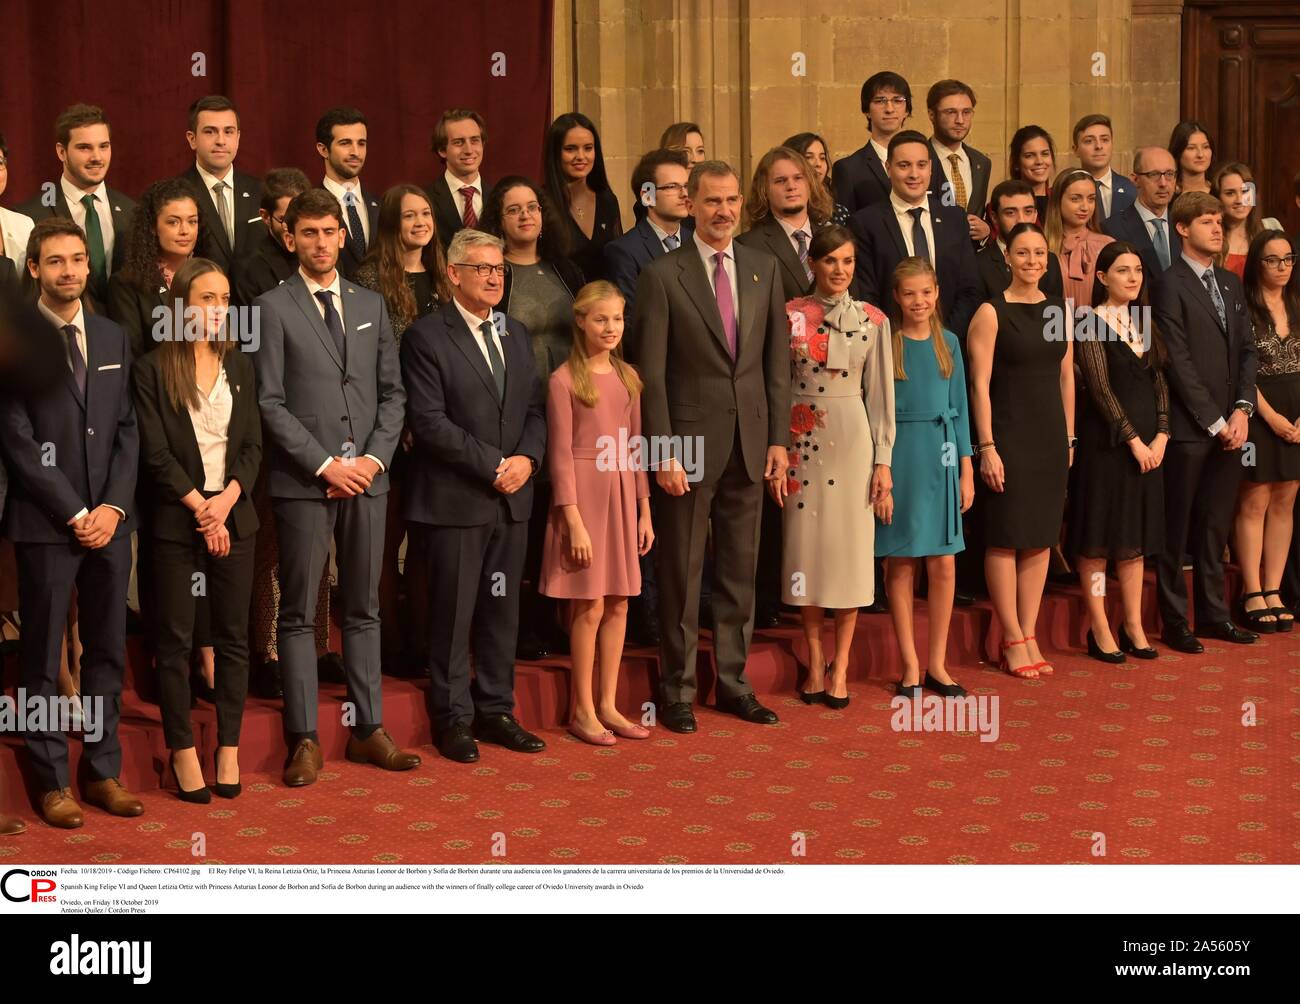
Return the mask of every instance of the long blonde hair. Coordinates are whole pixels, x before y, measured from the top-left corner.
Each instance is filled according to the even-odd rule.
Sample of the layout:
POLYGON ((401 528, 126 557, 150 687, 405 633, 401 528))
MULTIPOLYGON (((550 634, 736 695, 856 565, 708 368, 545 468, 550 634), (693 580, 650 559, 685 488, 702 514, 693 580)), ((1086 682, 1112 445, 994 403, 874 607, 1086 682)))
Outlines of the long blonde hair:
MULTIPOLYGON (((579 290, 573 302, 574 322, 574 338, 568 362, 573 385, 574 396, 587 407, 594 407, 599 397, 599 393, 592 378, 588 363, 585 333, 581 322, 596 303, 606 299, 616 299, 625 303, 623 295, 617 287, 608 281, 601 280, 588 283, 579 290)), ((643 383, 633 367, 622 359, 622 340, 610 354, 610 362, 632 399, 636 400, 643 388, 643 383)))
POLYGON ((809 193, 807 211, 813 230, 830 221, 834 206, 832 195, 827 186, 818 182, 814 171, 804 154, 792 148, 783 146, 770 149, 760 160, 753 175, 749 197, 745 201, 744 210, 748 227, 753 227, 771 215, 768 187, 772 169, 778 160, 787 160, 795 164, 805 177, 809 193))
MULTIPOLYGON (((930 317, 931 341, 940 373, 945 380, 951 377, 954 366, 953 355, 945 337, 937 303, 930 317)), ((930 262, 920 257, 906 257, 895 268, 892 279, 892 288, 895 292, 906 279, 925 276, 937 287, 937 276, 930 262)), ((896 320, 892 327, 892 343, 895 380, 908 380, 904 365, 904 339, 901 307, 895 298, 893 312, 896 320)))

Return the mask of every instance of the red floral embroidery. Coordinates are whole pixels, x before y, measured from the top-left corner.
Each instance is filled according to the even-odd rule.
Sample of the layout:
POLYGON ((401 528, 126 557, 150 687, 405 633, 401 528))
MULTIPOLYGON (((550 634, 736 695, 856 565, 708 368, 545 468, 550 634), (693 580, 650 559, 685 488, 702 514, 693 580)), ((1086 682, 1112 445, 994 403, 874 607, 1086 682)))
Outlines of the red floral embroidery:
POLYGON ((864 301, 859 301, 859 305, 869 321, 879 326, 885 321, 885 315, 876 307, 864 301))
POLYGON ((811 332, 823 324, 825 316, 825 311, 821 304, 811 297, 800 301, 799 309, 805 316, 807 325, 811 332))
POLYGON ((800 403, 793 405, 791 416, 791 432, 797 436, 809 433, 817 426, 817 417, 810 405, 800 403))
POLYGON ((787 478, 786 495, 792 495, 797 494, 801 489, 801 485, 798 479, 794 476, 788 475, 787 478))
POLYGON ((825 363, 827 359, 829 336, 823 332, 814 332, 809 336, 808 345, 808 354, 815 361, 819 363, 825 363))

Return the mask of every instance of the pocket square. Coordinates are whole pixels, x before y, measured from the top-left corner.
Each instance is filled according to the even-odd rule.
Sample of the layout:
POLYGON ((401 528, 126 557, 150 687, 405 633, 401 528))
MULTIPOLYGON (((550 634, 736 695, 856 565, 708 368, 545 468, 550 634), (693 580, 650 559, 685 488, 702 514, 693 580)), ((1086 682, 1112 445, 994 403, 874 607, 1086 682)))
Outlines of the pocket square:
POLYGON ((355 329, 358 331, 371 327, 373 322, 367 322, 360 325, 355 329))
POLYGON ((260 222, 260 215, 259 217, 255 217, 247 220, 246 223, 248 224, 252 224, 260 222))
POLYGON ((116 363, 114 364, 107 364, 97 367, 97 371, 116 370, 121 368, 121 363, 116 363))

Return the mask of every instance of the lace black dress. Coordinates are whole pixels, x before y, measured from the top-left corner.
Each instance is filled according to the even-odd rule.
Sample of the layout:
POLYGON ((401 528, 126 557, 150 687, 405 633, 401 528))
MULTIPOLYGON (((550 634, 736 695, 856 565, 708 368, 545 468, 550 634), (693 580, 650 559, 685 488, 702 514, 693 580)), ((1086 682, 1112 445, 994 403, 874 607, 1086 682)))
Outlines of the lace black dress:
MULTIPOLYGON (((1271 320, 1266 326, 1254 325, 1254 334, 1258 360, 1256 388, 1273 409, 1293 423, 1300 414, 1300 345, 1293 333, 1283 337, 1278 334, 1271 320)), ((1273 432, 1257 412, 1250 420, 1249 441, 1255 448, 1255 463, 1245 467, 1245 477, 1256 484, 1300 480, 1300 444, 1287 443, 1273 432)))

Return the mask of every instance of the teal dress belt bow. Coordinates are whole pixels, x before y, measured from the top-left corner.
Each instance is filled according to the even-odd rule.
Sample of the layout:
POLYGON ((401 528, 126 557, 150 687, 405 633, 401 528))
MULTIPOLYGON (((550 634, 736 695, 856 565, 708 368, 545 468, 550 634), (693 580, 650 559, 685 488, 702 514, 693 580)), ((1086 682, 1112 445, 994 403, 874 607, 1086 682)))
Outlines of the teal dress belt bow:
POLYGON ((945 545, 954 545, 961 535, 960 475, 959 468, 960 461, 954 421, 958 414, 957 408, 950 407, 939 411, 896 411, 895 424, 910 423, 936 423, 941 425, 945 441, 945 449, 950 446, 954 463, 942 465, 946 468, 945 505, 945 545))

